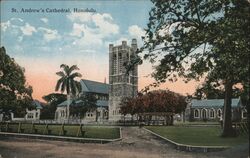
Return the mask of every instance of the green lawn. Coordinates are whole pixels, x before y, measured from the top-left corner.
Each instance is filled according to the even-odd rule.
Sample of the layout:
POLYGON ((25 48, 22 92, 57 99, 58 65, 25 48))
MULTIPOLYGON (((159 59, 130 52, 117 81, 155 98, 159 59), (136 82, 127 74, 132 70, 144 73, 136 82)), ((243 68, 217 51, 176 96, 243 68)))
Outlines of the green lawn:
POLYGON ((174 126, 170 126, 166 127, 162 126, 148 126, 146 128, 158 134, 175 142, 182 144, 192 145, 205 146, 234 146, 240 144, 249 142, 248 141, 248 136, 239 136, 235 138, 224 138, 220 137, 221 129, 220 127, 192 127, 174 126))
POLYGON ((185 125, 183 126, 188 125, 220 125, 219 121, 209 121, 205 122, 203 121, 199 121, 187 122, 189 121, 183 122, 180 121, 178 122, 173 123, 176 125, 185 125))
MULTIPOLYGON (((86 132, 85 133, 84 136, 80 136, 78 137, 90 138, 109 139, 116 139, 120 137, 120 132, 119 128, 113 127, 103 127, 87 126, 83 126, 82 130, 86 132)), ((71 136, 76 137, 79 129, 79 126, 73 125, 65 125, 64 128, 65 131, 66 129, 66 135, 64 136, 71 136)), ((49 124, 48 129, 51 130, 51 135, 60 135, 60 132, 62 128, 62 125, 50 125, 49 124)), ((21 128, 25 130, 21 133, 32 133, 32 124, 23 124, 22 123, 21 128)), ((37 124, 35 125, 35 129, 37 129, 37 133, 35 134, 46 134, 45 129, 45 125, 41 125, 37 124)), ((17 133, 19 125, 17 124, 9 124, 9 128, 11 128, 11 132, 17 133)), ((1 125, 3 126, 1 127, 5 132, 5 125, 1 125)))

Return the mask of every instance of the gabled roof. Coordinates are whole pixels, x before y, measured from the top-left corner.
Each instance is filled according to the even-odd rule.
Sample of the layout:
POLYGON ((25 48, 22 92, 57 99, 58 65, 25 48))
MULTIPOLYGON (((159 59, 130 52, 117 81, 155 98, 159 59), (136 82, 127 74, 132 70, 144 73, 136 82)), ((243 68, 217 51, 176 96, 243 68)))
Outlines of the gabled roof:
MULTIPOLYGON (((193 99, 191 102, 192 106, 191 104, 192 107, 198 107, 196 108, 201 107, 222 107, 224 104, 224 99, 209 99, 199 100, 193 99)), ((233 98, 232 101, 232 107, 235 107, 240 106, 240 99, 238 98, 233 98)))
POLYGON ((105 83, 98 82, 84 79, 83 78, 80 82, 82 87, 82 92, 91 92, 95 93, 108 94, 109 85, 105 83))
MULTIPOLYGON (((96 104, 98 108, 99 107, 108 107, 108 101, 104 100, 97 100, 96 104)), ((66 107, 68 103, 67 100, 57 105, 57 107, 66 107)), ((74 102, 77 104, 83 102, 82 100, 78 100, 74 102)), ((70 105, 71 105, 73 101, 71 99, 70 101, 70 105)))
POLYGON ((41 103, 37 100, 33 100, 32 102, 32 106, 33 104, 36 108, 37 109, 42 109, 41 103))
MULTIPOLYGON (((67 100, 65 101, 64 101, 61 103, 56 106, 58 107, 62 107, 67 106, 68 102, 67 100)), ((72 104, 72 100, 70 100, 69 103, 72 104)))
POLYGON ((100 107, 108 107, 108 101, 104 100, 97 100, 97 106, 100 107))

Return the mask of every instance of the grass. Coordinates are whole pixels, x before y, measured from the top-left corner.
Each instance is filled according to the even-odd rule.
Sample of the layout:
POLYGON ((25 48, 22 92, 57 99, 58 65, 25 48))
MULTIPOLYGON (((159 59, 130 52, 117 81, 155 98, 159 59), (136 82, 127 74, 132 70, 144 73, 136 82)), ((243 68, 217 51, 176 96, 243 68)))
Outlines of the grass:
POLYGON ((199 121, 187 122, 189 121, 183 122, 180 121, 178 122, 173 123, 176 125, 219 125, 221 124, 217 121, 209 121, 205 122, 203 121, 199 121))
POLYGON ((224 138, 220 137, 221 132, 221 128, 219 127, 192 127, 174 126, 170 126, 166 127, 162 126, 148 126, 146 128, 160 135, 177 143, 190 145, 203 146, 233 146, 245 143, 249 142, 248 141, 248 136, 240 136, 233 138, 224 138))
MULTIPOLYGON (((83 126, 82 129, 85 133, 84 136, 78 136, 79 137, 88 138, 107 139, 116 139, 120 137, 120 133, 119 128, 107 127, 101 127, 87 126, 83 126)), ((65 125, 63 129, 67 131, 65 136, 77 137, 78 130, 79 130, 79 126, 75 125, 65 125)), ((49 124, 48 129, 51 130, 51 135, 56 135, 56 136, 60 135, 62 127, 62 125, 50 125, 49 124)), ((46 130, 45 129, 45 125, 37 124, 35 125, 35 129, 37 129, 37 133, 35 134, 47 134, 46 130)), ((25 130, 21 132, 23 133, 33 133, 32 130, 32 124, 29 124, 25 123, 27 124, 23 124, 22 123, 21 128, 25 130)), ((19 124, 15 124, 13 123, 9 124, 9 128, 11 128, 11 132, 15 133, 19 132, 18 131, 19 124)), ((4 132, 6 130, 5 125, 2 125, 1 129, 2 128, 4 132)))

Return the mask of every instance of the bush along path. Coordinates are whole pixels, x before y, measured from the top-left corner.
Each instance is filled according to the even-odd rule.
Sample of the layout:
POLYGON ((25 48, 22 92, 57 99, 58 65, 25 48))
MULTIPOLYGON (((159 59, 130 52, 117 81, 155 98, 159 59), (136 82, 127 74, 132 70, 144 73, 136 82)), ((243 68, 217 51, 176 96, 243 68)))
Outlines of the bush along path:
POLYGON ((70 137, 86 138, 103 139, 118 139, 120 136, 120 129, 116 127, 112 128, 108 127, 103 127, 83 126, 83 124, 77 125, 69 125, 61 124, 63 125, 53 124, 38 124, 18 123, 1 123, 0 127, 0 131, 3 133, 4 132, 9 133, 13 133, 41 135, 59 136, 70 137))

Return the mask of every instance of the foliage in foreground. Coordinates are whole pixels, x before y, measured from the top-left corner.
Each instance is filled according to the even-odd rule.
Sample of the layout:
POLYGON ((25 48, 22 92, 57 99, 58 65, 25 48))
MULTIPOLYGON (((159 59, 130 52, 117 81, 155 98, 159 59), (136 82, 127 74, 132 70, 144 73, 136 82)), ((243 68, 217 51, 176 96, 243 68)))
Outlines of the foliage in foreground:
POLYGON ((4 117, 10 117, 10 112, 12 112, 18 117, 23 117, 26 113, 26 108, 30 108, 28 109, 34 108, 31 103, 32 101, 32 93, 33 91, 31 86, 27 85, 25 76, 24 75, 24 69, 15 62, 14 58, 11 58, 9 55, 8 56, 4 47, 3 47, 1 48, 0 49, 0 98, 0 113, 4 113, 4 117))
POLYGON ((231 116, 231 109, 232 87, 237 84, 250 85, 249 73, 250 75, 249 62, 249 47, 250 13, 250 2, 247 0, 216 0, 212 1, 202 0, 194 0, 188 1, 184 0, 176 1, 170 1, 152 0, 154 6, 149 13, 149 19, 144 40, 144 45, 141 50, 145 51, 144 59, 148 59, 152 62, 157 64, 152 75, 156 80, 158 84, 167 81, 165 80, 175 81, 180 77, 184 77, 186 82, 192 79, 198 80, 205 77, 207 83, 218 83, 224 87, 225 91, 225 100, 223 120, 223 129, 222 136, 227 137, 236 136, 232 127, 231 116))

